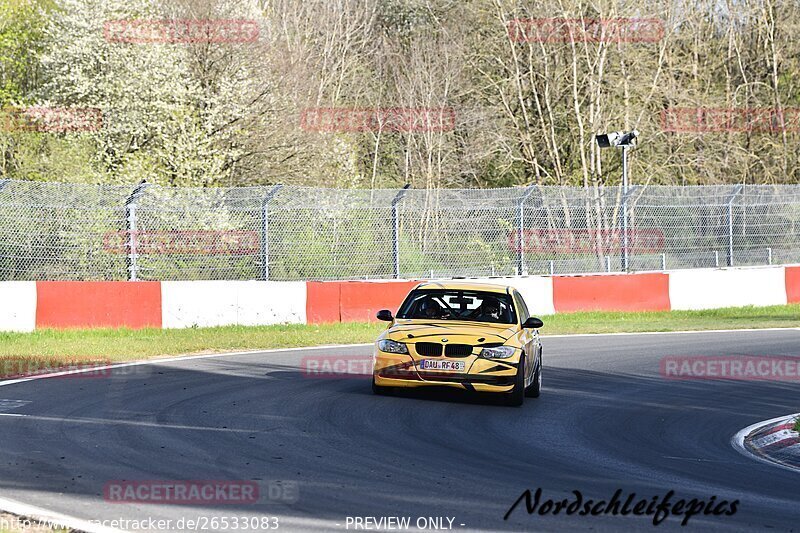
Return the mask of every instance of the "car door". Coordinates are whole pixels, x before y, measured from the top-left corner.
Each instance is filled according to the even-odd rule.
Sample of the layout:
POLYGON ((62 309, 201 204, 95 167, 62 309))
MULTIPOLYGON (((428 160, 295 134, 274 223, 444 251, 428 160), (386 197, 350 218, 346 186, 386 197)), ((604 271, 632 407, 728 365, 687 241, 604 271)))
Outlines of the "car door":
MULTIPOLYGON (((536 363, 531 365, 531 372, 542 364, 542 346, 539 334, 538 329, 531 329, 532 337, 531 341, 532 343, 532 358, 536 363)), ((520 293, 519 297, 525 313, 530 315, 523 297, 522 297, 520 293)))
MULTIPOLYGON (((533 377, 539 355, 538 338, 538 331, 523 327, 521 335, 523 340, 523 345, 526 356, 525 365, 526 373, 526 377, 525 381, 526 385, 530 383, 533 377)), ((520 294, 514 290, 513 297, 521 325, 531 316, 524 301, 520 294)))

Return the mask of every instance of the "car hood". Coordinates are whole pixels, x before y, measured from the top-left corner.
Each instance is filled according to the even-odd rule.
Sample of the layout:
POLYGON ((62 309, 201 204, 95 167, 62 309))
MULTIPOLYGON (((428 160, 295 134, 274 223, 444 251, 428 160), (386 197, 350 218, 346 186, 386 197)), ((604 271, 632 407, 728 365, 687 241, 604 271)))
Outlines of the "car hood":
POLYGON ((406 320, 400 319, 387 333, 386 338, 406 343, 427 342, 441 342, 444 337, 448 343, 479 345, 498 343, 503 343, 516 332, 518 326, 514 325, 455 321, 434 321, 406 320))

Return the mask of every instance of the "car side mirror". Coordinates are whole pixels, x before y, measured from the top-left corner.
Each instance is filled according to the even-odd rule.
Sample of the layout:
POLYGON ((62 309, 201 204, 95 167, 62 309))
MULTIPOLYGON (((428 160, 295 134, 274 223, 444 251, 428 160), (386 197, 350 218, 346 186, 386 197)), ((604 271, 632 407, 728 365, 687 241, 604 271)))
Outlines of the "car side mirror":
POLYGON ((522 325, 522 327, 525 328, 537 329, 543 327, 543 322, 541 319, 534 317, 529 317, 522 325))
POLYGON ((378 312, 376 316, 378 320, 385 321, 393 321, 393 316, 391 311, 386 309, 385 309, 378 311, 378 312))

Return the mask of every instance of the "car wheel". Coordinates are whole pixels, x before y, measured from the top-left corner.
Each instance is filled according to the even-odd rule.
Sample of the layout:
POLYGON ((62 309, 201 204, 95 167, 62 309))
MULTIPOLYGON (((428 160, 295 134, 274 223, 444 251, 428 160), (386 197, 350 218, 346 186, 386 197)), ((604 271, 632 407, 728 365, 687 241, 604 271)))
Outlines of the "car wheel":
POLYGON ((525 360, 523 355, 520 359, 517 373, 515 377, 514 386, 510 393, 506 393, 505 403, 509 406, 520 406, 524 403, 525 389, 524 381, 525 379, 525 360))
POLYGON ((542 379, 542 364, 541 355, 540 353, 539 363, 538 367, 533 378, 532 382, 526 390, 525 392, 525 396, 537 398, 541 395, 542 379))
POLYGON ((374 394, 379 395, 390 395, 392 391, 392 387, 381 386, 376 384, 373 376, 372 383, 372 390, 374 394))

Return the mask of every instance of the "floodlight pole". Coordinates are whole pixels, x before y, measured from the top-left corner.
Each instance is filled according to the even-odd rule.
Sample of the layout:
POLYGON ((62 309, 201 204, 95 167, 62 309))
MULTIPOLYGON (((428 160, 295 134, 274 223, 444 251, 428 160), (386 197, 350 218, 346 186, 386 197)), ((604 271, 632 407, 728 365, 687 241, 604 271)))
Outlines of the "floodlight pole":
POLYGON ((621 270, 626 273, 629 269, 629 252, 630 242, 628 228, 628 211, 627 204, 629 191, 628 176, 628 150, 635 145, 635 139, 639 136, 639 132, 635 129, 627 132, 622 131, 596 135, 595 138, 599 148, 617 147, 622 149, 623 168, 622 185, 622 198, 620 227, 622 232, 621 247, 621 270))
POLYGON ((628 228, 628 211, 627 207, 628 193, 628 153, 629 145, 622 145, 623 171, 623 192, 622 211, 622 229, 623 233, 622 238, 622 263, 621 268, 623 272, 628 272, 629 263, 629 251, 628 228))

